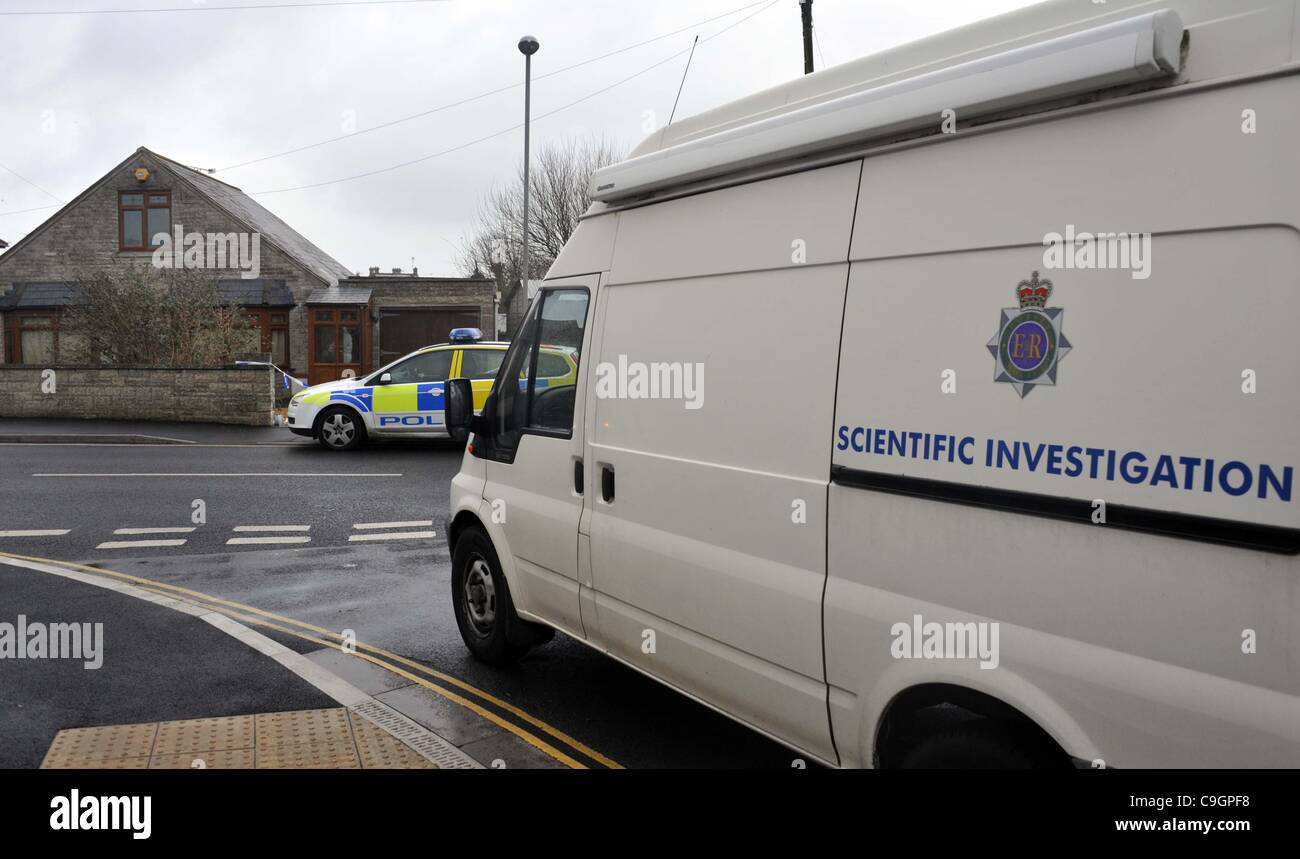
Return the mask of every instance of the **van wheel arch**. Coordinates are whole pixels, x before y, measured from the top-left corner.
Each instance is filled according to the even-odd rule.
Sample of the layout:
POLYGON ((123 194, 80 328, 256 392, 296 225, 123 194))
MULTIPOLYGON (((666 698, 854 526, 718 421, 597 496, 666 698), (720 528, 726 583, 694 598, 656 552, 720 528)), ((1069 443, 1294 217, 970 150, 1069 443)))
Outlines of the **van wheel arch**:
POLYGON ((965 730, 977 734, 985 728, 1004 738, 1014 739, 1015 743, 1042 768, 1071 768, 1071 756, 1036 721, 1005 701, 976 690, 952 684, 934 683, 911 687, 897 694, 888 704, 878 723, 873 749, 873 765, 878 768, 898 768, 918 746, 937 737, 965 730))
POLYGON ((449 555, 454 555, 456 544, 460 536, 470 527, 478 528, 486 533, 487 529, 477 515, 467 510, 461 510, 452 520, 449 525, 447 535, 447 546, 449 555))

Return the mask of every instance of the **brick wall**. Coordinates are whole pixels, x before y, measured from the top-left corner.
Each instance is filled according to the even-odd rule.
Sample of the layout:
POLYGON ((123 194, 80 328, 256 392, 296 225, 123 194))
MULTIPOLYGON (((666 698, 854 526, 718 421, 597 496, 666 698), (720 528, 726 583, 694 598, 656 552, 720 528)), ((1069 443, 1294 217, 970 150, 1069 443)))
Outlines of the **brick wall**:
MULTIPOLYGON (((153 253, 119 251, 118 192, 171 191, 171 224, 184 226, 185 232, 214 233, 247 232, 242 226, 174 176, 165 163, 141 153, 116 175, 90 193, 23 246, 0 253, 0 294, 4 294, 15 282, 76 280, 78 273, 150 267, 153 253), (136 181, 130 171, 137 166, 147 166, 152 176, 144 184, 136 181)), ((260 244, 260 278, 284 280, 298 305, 290 313, 290 358, 294 372, 305 376, 308 367, 306 310, 301 304, 312 290, 325 285, 263 239, 260 244)), ((210 271, 213 281, 239 278, 238 267, 210 271)))
POLYGON ((270 426, 275 394, 270 368, 209 369, 188 369, 54 368, 55 392, 43 393, 43 368, 0 367, 0 417, 27 417, 175 421, 270 426))

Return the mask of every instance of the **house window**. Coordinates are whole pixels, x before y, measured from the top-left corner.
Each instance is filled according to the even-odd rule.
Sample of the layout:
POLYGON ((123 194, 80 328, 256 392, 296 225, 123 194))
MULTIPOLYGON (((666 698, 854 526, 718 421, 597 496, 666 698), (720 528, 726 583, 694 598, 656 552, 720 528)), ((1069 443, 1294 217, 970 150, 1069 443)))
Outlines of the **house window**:
POLYGON ((123 251, 148 251, 160 245, 153 238, 160 233, 171 233, 171 197, 169 191, 150 191, 146 192, 119 192, 119 248, 123 251))
POLYGON ((289 364, 289 313, 283 310, 253 309, 246 308, 243 312, 255 325, 260 332, 260 351, 270 353, 272 363, 283 369, 290 369, 289 364))
POLYGON ((62 358, 71 359, 78 344, 77 338, 69 333, 63 334, 61 342, 59 326, 60 315, 57 310, 8 314, 4 321, 5 359, 6 364, 50 365, 61 361, 60 346, 65 354, 62 358))

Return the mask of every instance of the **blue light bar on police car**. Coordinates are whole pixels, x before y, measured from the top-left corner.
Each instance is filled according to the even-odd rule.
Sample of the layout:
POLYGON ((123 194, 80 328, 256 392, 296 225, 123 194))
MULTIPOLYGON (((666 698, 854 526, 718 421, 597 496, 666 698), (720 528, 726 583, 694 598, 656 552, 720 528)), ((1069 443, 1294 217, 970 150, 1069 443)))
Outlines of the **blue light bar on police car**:
POLYGON ((465 327, 452 329, 450 333, 450 342, 454 343, 477 342, 482 340, 483 335, 481 329, 465 327))

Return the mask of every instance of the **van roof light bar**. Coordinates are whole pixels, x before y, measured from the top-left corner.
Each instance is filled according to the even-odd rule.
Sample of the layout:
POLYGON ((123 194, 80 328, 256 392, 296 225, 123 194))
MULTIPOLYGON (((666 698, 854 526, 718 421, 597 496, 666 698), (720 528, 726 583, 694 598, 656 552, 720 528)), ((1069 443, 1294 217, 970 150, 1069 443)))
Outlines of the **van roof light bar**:
POLYGON ((592 199, 611 202, 853 142, 937 126, 943 110, 952 109, 963 119, 1054 99, 1177 74, 1181 71, 1184 26, 1176 11, 1161 10, 1064 35, 851 94, 730 129, 630 159, 595 172, 590 183, 592 199))

